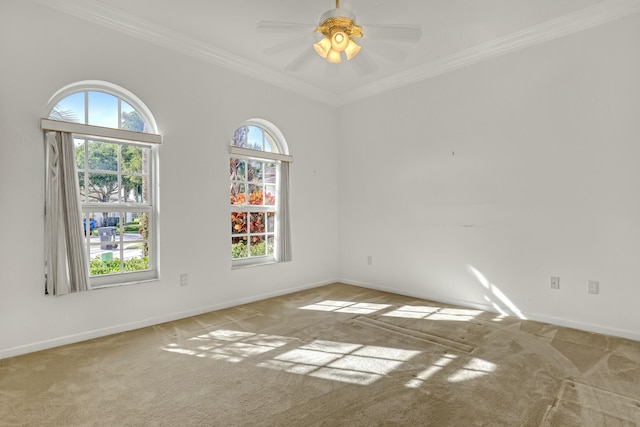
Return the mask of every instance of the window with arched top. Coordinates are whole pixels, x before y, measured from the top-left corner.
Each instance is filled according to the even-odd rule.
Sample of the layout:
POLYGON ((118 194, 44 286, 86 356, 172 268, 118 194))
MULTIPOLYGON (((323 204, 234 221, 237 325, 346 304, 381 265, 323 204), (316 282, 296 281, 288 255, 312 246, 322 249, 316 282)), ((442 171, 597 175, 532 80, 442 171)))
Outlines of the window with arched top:
MULTIPOLYGON (((47 292, 56 294, 65 293, 65 286, 56 287, 62 273, 55 268, 63 255, 58 253, 62 229, 66 236, 80 236, 77 242, 70 240, 64 245, 68 265, 58 270, 70 269, 72 275, 81 268, 73 263, 82 258, 89 276, 89 289, 110 285, 150 280, 158 277, 157 218, 157 179, 158 147, 162 140, 152 114, 140 99, 125 89, 107 82, 95 81, 82 81, 62 88, 50 100, 41 126, 47 133, 47 217, 48 249, 53 255, 48 257, 47 292), (72 219, 66 225, 63 220, 68 216, 75 217, 66 200, 56 202, 57 192, 70 193, 76 185, 80 217, 75 227, 72 219), (71 170, 75 170, 75 182, 59 182, 68 177, 71 170), (70 142, 65 146, 65 134, 70 142), (69 160, 65 165, 65 154, 69 160), (53 132, 61 133, 58 138, 53 132)), ((74 283, 65 284, 73 293, 74 283)), ((74 282, 73 276, 67 281, 74 282)))
POLYGON ((247 121, 234 132, 230 148, 231 255, 233 267, 237 267, 291 261, 291 254, 289 215, 289 165, 292 161, 285 139, 279 129, 269 122, 259 119, 253 119, 247 121))

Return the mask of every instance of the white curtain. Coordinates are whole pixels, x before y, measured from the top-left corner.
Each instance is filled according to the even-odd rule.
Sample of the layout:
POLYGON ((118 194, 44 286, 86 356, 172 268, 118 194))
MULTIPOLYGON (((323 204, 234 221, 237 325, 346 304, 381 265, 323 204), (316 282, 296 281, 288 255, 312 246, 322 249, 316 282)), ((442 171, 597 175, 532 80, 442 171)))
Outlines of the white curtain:
POLYGON ((287 262, 292 260, 291 239, 289 201, 290 194, 289 189, 289 167, 290 163, 286 161, 280 161, 279 196, 277 201, 278 205, 278 212, 279 218, 278 225, 280 229, 278 231, 278 239, 276 259, 280 262, 287 262))
POLYGON ((90 290, 88 263, 83 231, 78 176, 76 165, 74 144, 72 135, 67 132, 60 132, 48 131, 45 138, 46 142, 46 156, 47 164, 45 214, 46 212, 46 294, 57 295, 90 290))

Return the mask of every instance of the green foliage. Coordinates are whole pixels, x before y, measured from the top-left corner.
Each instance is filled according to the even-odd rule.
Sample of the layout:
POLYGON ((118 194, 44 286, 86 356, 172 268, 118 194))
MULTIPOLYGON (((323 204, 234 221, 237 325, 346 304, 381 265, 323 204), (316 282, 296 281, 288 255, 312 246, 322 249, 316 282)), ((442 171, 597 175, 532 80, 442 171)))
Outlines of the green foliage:
POLYGON ((251 248, 251 256, 260 256, 265 255, 265 243, 264 241, 260 241, 260 242, 252 244, 250 250, 251 248))
MULTIPOLYGON (((120 261, 117 257, 111 261, 102 261, 98 256, 97 258, 92 259, 90 265, 90 272, 91 276, 109 274, 120 273, 120 261)), ((148 257, 139 258, 133 258, 124 261, 124 271, 127 272, 144 270, 148 268, 148 257)))
MULTIPOLYGON (((261 241, 251 245, 251 256, 258 256, 269 255, 273 254, 273 245, 271 244, 267 245, 266 241, 261 241), (265 250, 267 251, 265 254, 265 250)), ((246 244, 242 241, 236 243, 232 243, 231 248, 231 254, 233 259, 240 258, 247 258, 249 255, 249 249, 246 244)))
POLYGON ((129 233, 138 233, 140 230, 140 224, 136 223, 129 223, 124 226, 124 232, 129 233))
POLYGON ((144 132, 145 125, 144 122, 136 110, 128 112, 121 112, 121 125, 122 129, 132 130, 133 131, 144 132))
POLYGON ((246 258, 248 255, 248 250, 247 245, 243 242, 240 242, 232 244, 231 251, 232 258, 246 258))

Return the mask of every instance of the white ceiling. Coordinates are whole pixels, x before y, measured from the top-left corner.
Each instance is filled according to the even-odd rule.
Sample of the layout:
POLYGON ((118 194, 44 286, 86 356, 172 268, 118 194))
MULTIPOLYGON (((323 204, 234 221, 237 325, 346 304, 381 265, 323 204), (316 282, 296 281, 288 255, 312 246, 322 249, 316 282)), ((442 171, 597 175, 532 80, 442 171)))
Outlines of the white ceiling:
POLYGON ((304 68, 294 72, 285 69, 293 60, 311 47, 314 40, 313 30, 323 12, 335 7, 335 0, 77 0, 34 0, 41 4, 113 29, 234 70, 329 104, 338 105, 418 81, 492 57, 599 25, 640 11, 640 0, 341 0, 340 7, 356 13, 356 23, 363 26, 362 51, 376 66, 375 71, 365 75, 359 74, 352 63, 330 64, 314 55, 304 68), (422 39, 417 43, 402 43, 366 38, 366 24, 416 24, 422 28, 422 39), (257 32, 256 25, 261 20, 294 22, 308 24, 308 30, 271 33, 257 32), (279 51, 269 54, 269 48, 279 51))

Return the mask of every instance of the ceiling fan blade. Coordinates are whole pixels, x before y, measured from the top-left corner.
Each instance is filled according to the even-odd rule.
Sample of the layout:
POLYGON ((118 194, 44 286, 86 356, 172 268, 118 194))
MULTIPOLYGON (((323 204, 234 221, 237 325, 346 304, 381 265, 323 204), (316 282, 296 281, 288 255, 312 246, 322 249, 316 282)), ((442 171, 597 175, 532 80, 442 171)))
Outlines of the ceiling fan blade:
POLYGON ((343 68, 336 64, 330 63, 326 61, 325 62, 325 77, 329 79, 338 79, 340 76, 340 70, 343 68))
POLYGON ((420 26, 416 25, 363 25, 362 36, 368 38, 383 39, 392 41, 407 42, 416 42, 420 40, 422 33, 420 26))
POLYGON ((284 42, 277 44, 266 49, 263 52, 268 55, 272 55, 281 53, 288 50, 296 48, 298 49, 310 44, 314 40, 308 35, 304 35, 306 36, 290 39, 284 42))
POLYGON ((316 54, 313 48, 310 47, 306 49, 290 63, 287 65, 286 69, 290 71, 297 71, 301 70, 304 66, 308 65, 316 54))
POLYGON ((366 22, 381 22, 388 21, 406 13, 407 11, 407 4, 403 1, 398 1, 384 0, 373 3, 369 1, 364 5, 359 2, 351 9, 356 15, 359 21, 366 22))
POLYGON ((260 32, 301 32, 306 31, 311 32, 315 31, 315 26, 310 24, 290 22, 276 21, 261 21, 257 23, 257 30, 260 32))
POLYGON ((367 75, 373 73, 377 68, 375 64, 368 54, 368 53, 363 50, 349 61, 353 66, 356 72, 360 75, 367 75))
POLYGON ((361 43, 364 51, 365 50, 376 56, 382 57, 386 60, 393 62, 401 62, 405 60, 408 55, 406 51, 395 46, 389 43, 379 40, 371 41, 367 43, 363 40, 361 43))

